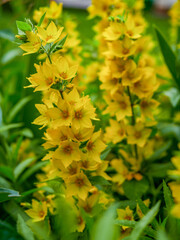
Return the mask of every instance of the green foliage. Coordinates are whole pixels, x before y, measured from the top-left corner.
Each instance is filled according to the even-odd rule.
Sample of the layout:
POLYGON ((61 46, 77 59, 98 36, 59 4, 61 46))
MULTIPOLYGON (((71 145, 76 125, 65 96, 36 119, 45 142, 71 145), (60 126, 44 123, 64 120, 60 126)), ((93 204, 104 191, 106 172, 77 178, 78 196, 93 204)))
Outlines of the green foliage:
POLYGON ((36 25, 39 27, 40 27, 46 15, 46 11, 41 17, 38 24, 36 25))
POLYGON ((14 190, 0 187, 0 202, 3 202, 11 199, 14 198, 20 197, 19 192, 18 192, 14 190))
POLYGON ((18 21, 16 21, 17 28, 24 32, 27 31, 32 31, 32 27, 26 22, 18 21))
POLYGON ((147 214, 138 222, 130 235, 127 239, 130 240, 136 240, 140 239, 141 234, 142 234, 146 227, 150 224, 157 214, 159 210, 160 204, 160 202, 159 202, 150 210, 149 210, 147 214))
POLYGON ((142 197, 146 192, 148 190, 149 186, 148 182, 146 178, 141 179, 143 180, 138 181, 134 179, 130 181, 125 181, 123 184, 124 194, 125 192, 126 197, 131 200, 137 200, 137 199, 142 197))
POLYGON ((110 207, 109 208, 95 224, 92 230, 92 233, 91 240, 117 240, 119 236, 118 231, 118 227, 115 225, 114 220, 114 219, 116 215, 116 210, 118 205, 116 204, 115 204, 110 207))
POLYGON ((18 215, 17 226, 17 231, 24 239, 25 240, 35 240, 34 235, 33 237, 33 232, 31 230, 27 225, 24 220, 21 216, 22 215, 18 215))
POLYGON ((164 198, 167 210, 170 211, 173 205, 173 201, 171 192, 169 188, 166 184, 164 180, 163 181, 163 190, 164 198))
POLYGON ((157 38, 161 51, 162 54, 164 58, 164 60, 167 66, 175 81, 179 89, 180 89, 180 80, 177 75, 176 68, 177 60, 175 55, 173 51, 169 45, 160 31, 156 26, 155 29, 155 30, 157 38))

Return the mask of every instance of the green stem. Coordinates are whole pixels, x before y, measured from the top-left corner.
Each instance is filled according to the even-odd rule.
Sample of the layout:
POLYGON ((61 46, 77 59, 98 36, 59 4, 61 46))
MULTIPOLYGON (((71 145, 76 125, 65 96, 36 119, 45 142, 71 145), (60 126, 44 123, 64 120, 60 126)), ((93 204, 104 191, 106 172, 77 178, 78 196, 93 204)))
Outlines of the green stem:
MULTIPOLYGON (((136 123, 135 115, 134 110, 134 106, 132 97, 129 86, 128 85, 127 90, 130 100, 131 105, 132 117, 132 125, 135 125, 136 123)), ((138 160, 138 153, 137 144, 134 144, 134 148, 136 160, 138 160)))

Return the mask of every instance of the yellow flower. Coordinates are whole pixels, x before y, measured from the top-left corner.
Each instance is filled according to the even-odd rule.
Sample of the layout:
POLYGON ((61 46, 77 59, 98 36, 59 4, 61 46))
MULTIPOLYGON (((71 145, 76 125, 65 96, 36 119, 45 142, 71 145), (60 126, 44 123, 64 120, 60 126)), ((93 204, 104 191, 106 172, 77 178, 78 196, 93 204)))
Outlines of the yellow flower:
POLYGON ((116 120, 110 119, 110 126, 106 128, 106 132, 104 136, 104 138, 107 142, 111 141, 115 144, 122 141, 122 140, 127 137, 126 136, 125 123, 123 121, 117 122, 116 120))
POLYGON ((92 136, 94 129, 94 127, 88 128, 75 128, 73 124, 71 127, 71 129, 70 136, 72 140, 82 142, 86 141, 92 136))
POLYGON ((51 118, 52 120, 52 124, 53 128, 56 128, 62 126, 69 126, 71 124, 72 120, 72 110, 70 104, 64 100, 60 98, 57 104, 57 107, 51 108, 48 110, 48 114, 51 118))
POLYGON ((111 94, 113 94, 117 91, 120 84, 119 83, 119 78, 112 77, 112 73, 108 67, 104 67, 101 72, 100 75, 100 80, 102 83, 100 87, 102 89, 110 91, 111 94))
MULTIPOLYGON (((133 212, 129 207, 128 205, 126 208, 127 209, 117 209, 117 213, 118 215, 117 219, 120 220, 125 220, 134 221, 133 212)), ((130 227, 126 226, 122 226, 122 229, 125 230, 130 227)))
POLYGON ((90 182, 86 176, 83 172, 81 172, 69 178, 66 182, 66 191, 67 197, 73 196, 77 196, 82 199, 85 200, 87 197, 88 193, 92 187, 91 183, 90 182))
POLYGON ((129 96, 125 95, 115 94, 113 97, 114 100, 115 101, 110 103, 105 113, 108 112, 112 115, 116 115, 118 121, 122 120, 123 119, 127 116, 132 116, 131 105, 130 101, 129 96))
POLYGON ((47 149, 59 146, 60 142, 68 140, 68 139, 70 135, 70 131, 69 127, 63 126, 57 128, 56 129, 50 128, 48 128, 44 134, 46 136, 42 139, 46 140, 46 141, 43 145, 45 149, 47 149))
POLYGON ((119 185, 120 185, 126 180, 126 176, 130 173, 129 172, 127 168, 124 164, 122 160, 120 159, 113 159, 111 162, 111 166, 118 172, 112 177, 112 181, 118 184, 119 185))
POLYGON ((61 162, 62 162, 65 167, 67 167, 74 161, 80 161, 81 157, 80 155, 79 144, 74 142, 68 141, 69 140, 62 142, 58 149, 54 152, 54 157, 60 161, 61 162))
POLYGON ((37 108, 41 115, 35 119, 32 123, 38 125, 42 125, 42 127, 40 129, 46 126, 50 123, 50 116, 48 114, 48 107, 44 104, 35 104, 36 109, 37 108))
POLYGON ((130 56, 133 55, 136 49, 136 45, 134 44, 132 40, 131 40, 127 37, 126 37, 122 40, 118 40, 108 44, 109 48, 109 51, 104 54, 108 55, 110 54, 110 55, 126 59, 130 56))
POLYGON ((43 221, 45 218, 47 214, 47 206, 46 202, 42 202, 42 203, 37 201, 33 199, 32 202, 32 209, 27 210, 25 211, 32 219, 33 217, 33 222, 43 221))
POLYGON ((39 37, 38 37, 36 33, 31 32, 27 31, 26 34, 28 42, 23 44, 19 46, 22 50, 26 51, 27 53, 22 54, 24 55, 31 54, 37 52, 38 52, 39 48, 40 50, 41 45, 41 41, 39 37))
POLYGON ((155 100, 150 98, 146 99, 147 98, 143 99, 142 99, 140 103, 141 113, 144 119, 146 117, 153 119, 154 119, 153 115, 153 111, 158 107, 159 104, 160 103, 155 100))
POLYGON ((130 88, 131 92, 135 94, 140 98, 147 98, 152 96, 153 92, 157 89, 159 85, 156 79, 156 77, 154 69, 150 67, 146 67, 142 69, 141 70, 141 77, 138 81, 134 82, 130 88))
POLYGON ((179 176, 180 178, 180 156, 175 156, 171 158, 171 160, 173 164, 176 168, 176 170, 169 170, 168 173, 173 176, 179 176))
POLYGON ((152 130, 150 129, 145 128, 144 124, 141 122, 137 122, 139 123, 135 123, 137 124, 133 126, 127 126, 127 133, 128 137, 127 135, 128 144, 136 144, 141 147, 143 147, 145 144, 152 130))
MULTIPOLYGON (((141 210, 139 206, 139 204, 137 204, 136 209, 137 215, 138 213, 139 218, 142 218, 144 215, 141 210)), ((142 202, 145 204, 148 208, 150 204, 150 199, 147 199, 142 202)))
POLYGON ((41 65, 34 64, 37 71, 38 72, 32 75, 28 79, 30 82, 32 84, 26 87, 32 87, 36 89, 33 91, 43 91, 47 90, 55 83, 55 79, 54 68, 50 64, 48 60, 41 65))
POLYGON ((101 152, 104 150, 105 150, 106 146, 100 139, 100 137, 101 131, 97 131, 99 132, 95 132, 92 136, 87 143, 86 148, 87 153, 91 158, 92 160, 97 162, 101 162, 100 157, 101 152))
POLYGON ((105 30, 103 34, 103 36, 104 36, 106 40, 111 41, 113 41, 118 39, 122 36, 120 35, 123 35, 125 30, 125 26, 123 22, 112 21, 114 22, 110 22, 110 26, 107 28, 105 30))
POLYGON ((56 41, 60 36, 63 30, 63 27, 62 27, 58 29, 57 28, 54 22, 52 20, 51 22, 48 26, 46 30, 45 29, 41 27, 37 27, 38 31, 37 35, 43 40, 45 44, 47 43, 51 43, 56 41))
POLYGON ((65 182, 71 177, 74 175, 78 174, 80 171, 80 164, 79 160, 77 163, 77 161, 73 161, 68 167, 64 167, 63 164, 61 166, 59 162, 58 164, 60 170, 61 170, 58 175, 63 178, 63 179, 65 182))
POLYGON ((96 118, 95 109, 92 105, 88 96, 81 98, 79 102, 75 104, 75 105, 72 112, 72 125, 76 128, 91 128, 92 126, 92 124, 91 119, 96 120, 97 120, 96 118))
POLYGON ((79 65, 76 65, 69 67, 69 65, 67 61, 64 57, 60 57, 55 61, 53 61, 54 66, 55 64, 56 70, 56 76, 62 80, 68 80, 74 78, 77 72, 78 66, 79 65))
POLYGON ((137 39, 141 37, 141 34, 144 29, 143 30, 143 26, 136 26, 136 24, 134 20, 134 16, 130 15, 128 15, 128 17, 125 23, 125 26, 126 28, 124 32, 126 36, 133 39, 137 39))
POLYGON ((56 1, 51 1, 50 4, 49 8, 45 8, 46 13, 46 17, 50 19, 58 19, 60 16, 62 12, 62 7, 63 7, 62 3, 57 4, 56 1))
POLYGON ((131 86, 133 82, 134 82, 138 81, 141 77, 141 73, 139 69, 137 68, 136 64, 133 60, 129 59, 126 63, 124 72, 122 74, 122 85, 125 86, 131 86))
POLYGON ((169 184, 169 185, 171 189, 173 198, 174 198, 175 204, 172 209, 171 212, 172 215, 177 218, 180 218, 180 193, 179 195, 180 191, 180 184, 176 182, 172 182, 170 183, 169 184))

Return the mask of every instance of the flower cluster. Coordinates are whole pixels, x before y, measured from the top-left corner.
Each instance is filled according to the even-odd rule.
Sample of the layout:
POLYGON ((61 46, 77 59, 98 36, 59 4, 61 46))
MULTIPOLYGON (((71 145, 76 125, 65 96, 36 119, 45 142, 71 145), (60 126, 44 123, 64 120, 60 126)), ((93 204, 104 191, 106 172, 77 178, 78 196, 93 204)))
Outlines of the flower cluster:
MULTIPOLYGON (((43 94, 42 104, 36 104, 36 107, 41 115, 35 119, 33 123, 40 126, 42 128, 46 127, 44 134, 45 143, 43 145, 48 151, 47 155, 42 159, 50 162, 44 169, 45 174, 37 176, 42 183, 36 185, 39 187, 46 186, 46 180, 61 179, 63 187, 63 195, 73 206, 77 215, 77 226, 78 231, 83 231, 85 224, 83 219, 80 215, 80 209, 83 208, 88 214, 92 214, 94 206, 98 204, 107 205, 110 199, 104 192, 99 190, 92 184, 92 180, 97 176, 107 180, 111 179, 105 172, 108 164, 106 161, 102 161, 100 157, 101 153, 105 150, 106 146, 101 138, 101 131, 96 131, 92 121, 97 121, 96 110, 92 105, 90 98, 79 92, 73 80, 77 74, 78 64, 71 64, 66 57, 66 37, 63 37, 63 28, 56 25, 52 19, 56 19, 61 11, 61 5, 51 2, 50 9, 43 8, 35 12, 35 19, 41 21, 30 31, 25 31, 24 38, 26 42, 19 46, 28 54, 37 52, 40 50, 48 56, 43 63, 35 64, 36 73, 32 74, 28 79, 31 84, 27 87, 33 87, 35 91, 41 91, 43 94), (41 16, 46 9, 46 16, 43 21, 41 16), (47 17, 51 17, 51 21, 48 23, 47 17)), ((54 195, 46 195, 42 190, 35 195, 38 200, 33 200, 31 209, 25 212, 35 221, 43 221, 49 212, 53 214, 55 212, 54 195)), ((23 39, 19 35, 18 38, 23 39)))
POLYGON ((104 64, 99 74, 99 78, 101 82, 100 88, 104 90, 104 96, 107 106, 105 113, 111 115, 110 124, 106 129, 105 138, 107 143, 119 144, 119 154, 120 158, 111 160, 111 165, 116 169, 117 173, 113 178, 114 182, 121 186, 125 179, 130 180, 134 178, 141 181, 142 176, 139 172, 141 167, 141 163, 144 158, 150 156, 153 152, 154 145, 149 138, 152 132, 152 126, 156 124, 154 114, 159 104, 156 100, 152 98, 159 85, 153 65, 152 57, 147 54, 151 47, 148 43, 148 38, 142 36, 146 23, 142 17, 140 10, 143 6, 143 4, 134 5, 133 9, 129 9, 124 1, 116 2, 108 1, 100 1, 102 5, 96 6, 96 2, 89 8, 90 14, 102 16, 100 23, 106 22, 101 29, 98 29, 101 38, 100 45, 104 50, 100 49, 101 55, 105 56, 104 64), (125 160, 131 167, 130 170, 124 163, 125 160), (128 144, 126 149, 122 149, 124 143, 128 144), (108 4, 105 12, 104 9, 106 4, 108 4), (130 10, 127 15, 126 12, 127 10, 130 10), (101 15, 101 10, 104 15, 101 15))

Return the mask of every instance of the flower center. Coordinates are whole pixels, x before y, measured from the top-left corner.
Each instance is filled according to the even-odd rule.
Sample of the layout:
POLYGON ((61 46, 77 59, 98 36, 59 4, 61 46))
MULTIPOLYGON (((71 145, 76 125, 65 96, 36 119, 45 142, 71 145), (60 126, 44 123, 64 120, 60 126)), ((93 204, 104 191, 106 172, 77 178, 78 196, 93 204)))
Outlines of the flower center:
POLYGON ((90 141, 87 143, 87 149, 90 151, 92 151, 94 147, 94 143, 90 141))
POLYGON ((84 180, 81 178, 77 178, 75 182, 75 184, 79 187, 85 186, 84 185, 84 180))
POLYGON ((62 116, 65 120, 66 119, 69 117, 69 113, 66 109, 65 111, 62 111, 62 116))
POLYGON ((75 114, 75 118, 77 119, 81 119, 83 115, 81 111, 79 110, 80 111, 76 111, 75 114))
POLYGON ((59 73, 59 76, 64 79, 67 79, 68 75, 66 74, 68 73, 63 72, 59 73))
POLYGON ((63 148, 64 153, 70 155, 71 154, 73 150, 72 146, 68 145, 63 148))
POLYGON ((44 211, 42 210, 40 211, 39 212, 39 216, 40 218, 44 217, 44 211))
POLYGON ((136 131, 134 135, 136 139, 137 137, 137 139, 141 138, 141 132, 140 131, 136 131))
POLYGON ((126 102, 122 101, 120 103, 119 101, 120 108, 125 109, 127 108, 127 106, 126 102))
POLYGON ((129 49, 125 48, 123 48, 122 53, 124 54, 128 54, 129 53, 129 49))
POLYGON ((53 79, 54 78, 50 77, 45 80, 47 85, 51 85, 53 83, 53 79))
POLYGON ((47 35, 46 40, 46 41, 50 40, 53 36, 51 35, 47 35))

